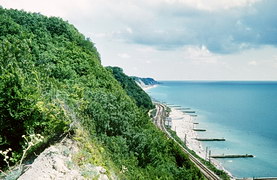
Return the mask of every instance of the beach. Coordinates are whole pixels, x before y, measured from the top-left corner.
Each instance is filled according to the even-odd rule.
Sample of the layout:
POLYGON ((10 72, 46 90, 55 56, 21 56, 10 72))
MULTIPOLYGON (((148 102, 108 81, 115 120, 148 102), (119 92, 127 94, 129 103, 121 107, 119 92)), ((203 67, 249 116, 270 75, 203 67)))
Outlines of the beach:
MULTIPOLYGON (((171 108, 171 111, 169 115, 169 119, 170 119, 172 123, 171 125, 171 129, 176 132, 177 135, 181 140, 186 141, 186 146, 190 149, 194 151, 197 155, 206 160, 208 160, 209 156, 208 151, 206 155, 206 151, 201 142, 200 142, 195 139, 199 137, 197 131, 192 130, 198 125, 193 123, 198 123, 195 116, 191 116, 190 114, 187 114, 176 108, 171 108)), ((221 163, 215 159, 211 157, 211 163, 218 169, 223 170, 227 173, 232 177, 232 174, 225 169, 223 167, 221 163)))
POLYGON ((191 115, 183 113, 182 111, 178 110, 175 108, 171 108, 171 111, 169 117, 171 119, 172 123, 171 129, 176 132, 177 135, 180 139, 184 141, 186 135, 186 144, 188 148, 194 151, 198 155, 202 158, 205 159, 205 151, 200 142, 195 139, 196 138, 198 137, 197 132, 192 129, 195 127, 194 121, 195 123, 195 117, 192 117, 191 115))

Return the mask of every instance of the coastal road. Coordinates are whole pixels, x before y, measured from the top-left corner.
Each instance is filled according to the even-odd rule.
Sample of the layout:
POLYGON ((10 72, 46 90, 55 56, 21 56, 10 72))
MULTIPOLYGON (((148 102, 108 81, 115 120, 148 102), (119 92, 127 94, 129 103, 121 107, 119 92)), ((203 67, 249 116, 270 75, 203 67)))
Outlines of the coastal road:
POLYGON ((164 126, 164 118, 166 117, 165 106, 161 104, 157 103, 156 104, 156 108, 157 110, 156 115, 154 118, 154 122, 159 129, 160 129, 167 134, 166 135, 177 143, 183 151, 184 153, 188 154, 189 157, 192 162, 197 166, 207 179, 212 180, 220 180, 221 178, 214 173, 214 172, 209 169, 195 157, 188 151, 179 143, 176 141, 166 129, 164 126))

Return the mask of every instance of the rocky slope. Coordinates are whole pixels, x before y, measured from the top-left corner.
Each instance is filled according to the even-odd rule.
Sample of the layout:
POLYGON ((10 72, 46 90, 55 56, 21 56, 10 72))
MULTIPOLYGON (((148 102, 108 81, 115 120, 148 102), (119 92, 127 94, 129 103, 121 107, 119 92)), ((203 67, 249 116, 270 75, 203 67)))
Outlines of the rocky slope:
POLYGON ((77 142, 69 138, 65 138, 60 142, 53 145, 44 150, 34 161, 34 162, 27 167, 24 173, 20 176, 18 180, 65 180, 63 179, 72 180, 98 179, 100 180, 117 179, 114 177, 109 178, 106 174, 106 169, 100 166, 98 166, 88 163, 82 166, 83 167, 78 166, 74 160, 74 156, 80 152, 80 149, 77 142))

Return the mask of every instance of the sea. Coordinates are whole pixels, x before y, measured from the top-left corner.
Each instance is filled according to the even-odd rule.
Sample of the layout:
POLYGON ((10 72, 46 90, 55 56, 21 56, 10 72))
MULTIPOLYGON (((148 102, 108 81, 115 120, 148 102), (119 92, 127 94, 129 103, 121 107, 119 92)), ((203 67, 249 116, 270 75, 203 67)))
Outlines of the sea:
POLYGON ((163 81, 157 87, 147 90, 147 93, 155 100, 169 104, 179 105, 186 108, 196 111, 197 117, 195 121, 200 123, 196 127, 207 131, 198 133, 199 137, 208 138, 225 138, 227 141, 209 142, 202 142, 203 149, 211 150, 211 155, 244 154, 249 154, 254 155, 254 158, 238 158, 218 159, 223 167, 235 177, 239 178, 248 177, 277 177, 277 82, 255 81, 187 81, 163 81))

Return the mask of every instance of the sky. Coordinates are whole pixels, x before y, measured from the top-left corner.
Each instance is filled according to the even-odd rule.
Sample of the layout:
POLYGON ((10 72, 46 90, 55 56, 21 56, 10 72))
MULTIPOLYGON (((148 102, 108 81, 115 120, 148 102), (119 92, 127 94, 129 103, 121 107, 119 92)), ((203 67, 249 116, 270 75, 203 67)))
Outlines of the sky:
POLYGON ((39 12, 48 16, 58 16, 72 24, 82 33, 93 41, 101 56, 101 61, 104 66, 121 66, 126 74, 144 77, 152 77, 158 80, 271 80, 277 81, 277 0, 271 0, 46 0, 0 0, 0 5, 5 8, 21 9, 31 12, 39 12))

